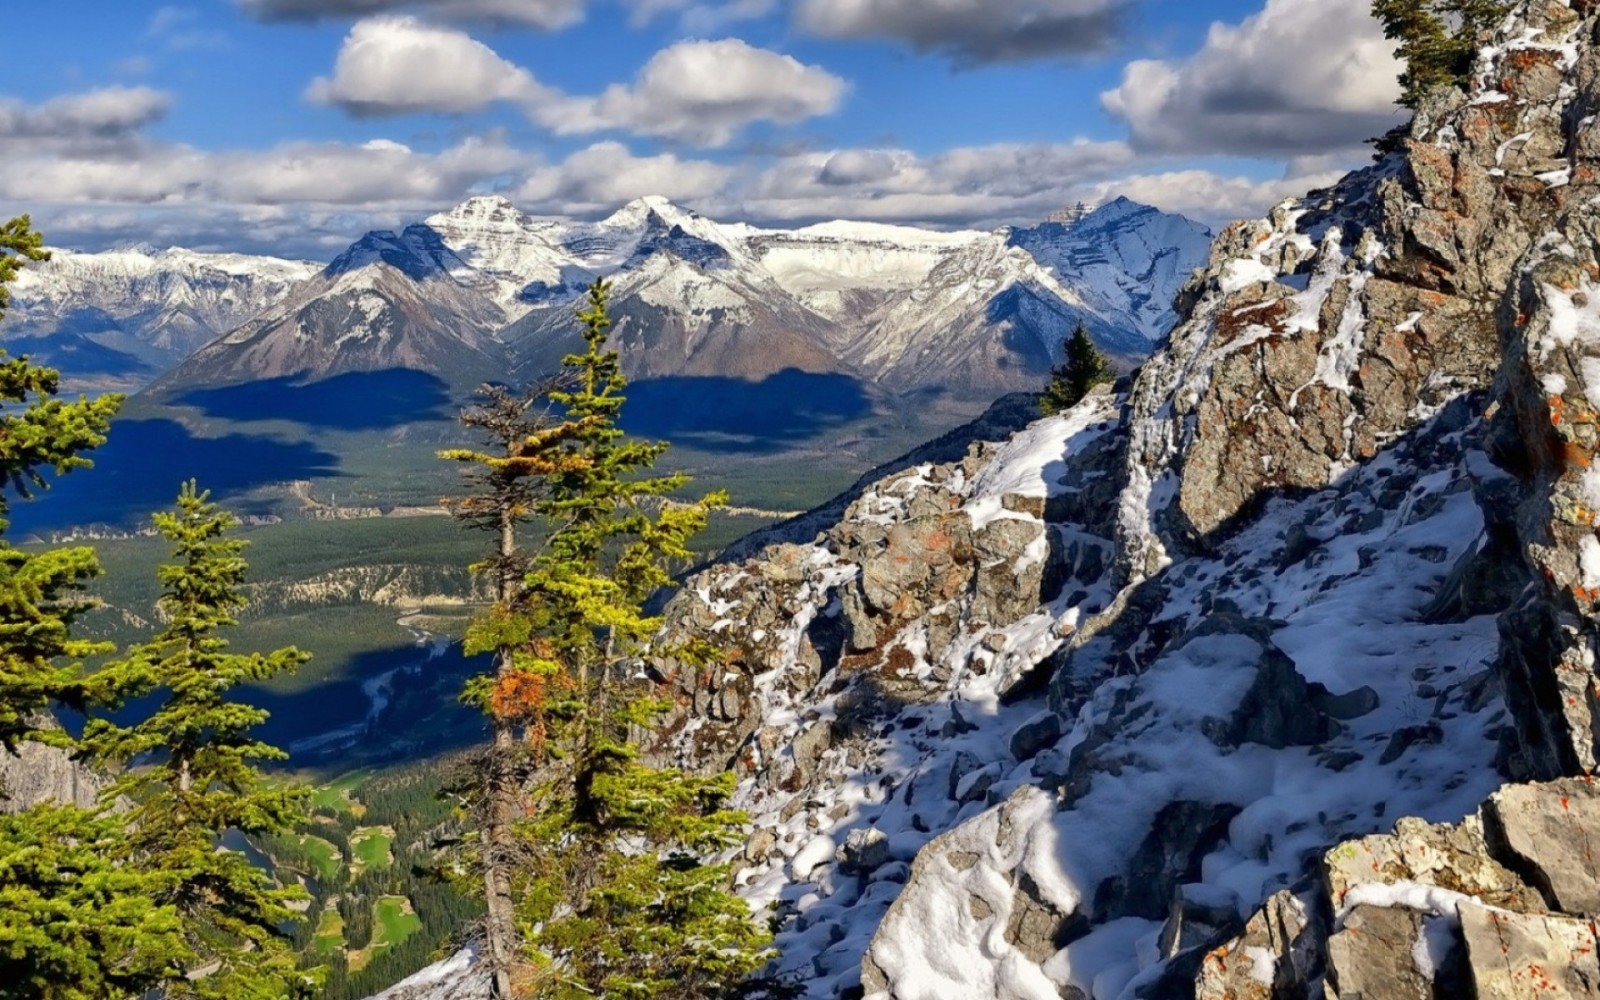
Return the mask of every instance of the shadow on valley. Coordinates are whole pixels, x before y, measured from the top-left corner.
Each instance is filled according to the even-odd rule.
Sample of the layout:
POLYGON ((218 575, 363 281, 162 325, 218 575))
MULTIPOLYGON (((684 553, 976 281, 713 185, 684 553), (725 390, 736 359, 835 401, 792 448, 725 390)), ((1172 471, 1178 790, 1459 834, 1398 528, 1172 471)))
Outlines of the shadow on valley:
POLYGON ((271 483, 338 476, 339 459, 307 443, 238 434, 215 437, 197 437, 177 421, 166 420, 139 420, 115 422, 106 445, 90 455, 96 466, 52 479, 51 488, 37 503, 21 502, 12 507, 12 523, 19 533, 46 532, 87 524, 129 529, 145 521, 155 511, 171 506, 182 482, 194 477, 220 500, 271 483))
POLYGON ((677 376, 639 380, 628 387, 624 419, 628 432, 645 437, 665 439, 679 446, 717 453, 752 454, 774 452, 815 440, 828 431, 873 414, 873 404, 862 383, 846 375, 810 373, 788 368, 757 383, 734 378, 677 376))
POLYGON ((352 431, 379 430, 409 423, 454 419, 456 413, 446 383, 436 376, 419 370, 397 368, 373 372, 351 372, 308 383, 304 374, 267 379, 223 387, 191 389, 170 400, 176 405, 197 407, 209 417, 239 421, 287 420, 318 428, 352 431))
POLYGON ((487 667, 486 657, 467 658, 458 643, 440 648, 404 644, 357 654, 341 665, 336 678, 304 690, 287 693, 264 688, 246 689, 242 699, 271 713, 260 731, 262 738, 291 752, 290 767, 334 766, 346 770, 356 762, 370 764, 412 760, 472 745, 485 737, 483 714, 461 703, 458 696, 466 677, 487 667))

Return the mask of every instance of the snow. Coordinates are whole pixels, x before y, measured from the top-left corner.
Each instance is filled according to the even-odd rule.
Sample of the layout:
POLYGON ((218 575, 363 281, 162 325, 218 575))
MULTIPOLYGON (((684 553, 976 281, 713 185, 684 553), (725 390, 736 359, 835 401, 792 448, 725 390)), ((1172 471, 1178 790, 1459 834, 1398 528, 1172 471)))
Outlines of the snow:
POLYGON ((1117 417, 1118 399, 1111 395, 1103 394, 1091 397, 1067 412, 1034 424, 1018 434, 1005 446, 972 486, 966 509, 976 529, 981 529, 998 518, 1010 515, 1002 507, 1003 498, 1009 495, 1045 498, 1059 493, 1065 460, 1073 453, 1093 447, 1104 432, 1097 425, 1108 425, 1117 417))

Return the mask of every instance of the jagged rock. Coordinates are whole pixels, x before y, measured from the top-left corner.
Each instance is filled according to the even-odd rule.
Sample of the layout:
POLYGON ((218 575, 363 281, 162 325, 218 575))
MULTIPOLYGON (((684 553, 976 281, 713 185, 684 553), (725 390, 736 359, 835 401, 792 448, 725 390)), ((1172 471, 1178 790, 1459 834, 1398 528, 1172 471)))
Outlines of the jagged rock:
POLYGON ((1226 837, 1228 825, 1241 811, 1236 805, 1181 801, 1166 805, 1156 816, 1151 829, 1134 855, 1122 886, 1096 895, 1097 916, 1129 915, 1158 920, 1167 915, 1175 891, 1180 884, 1194 881, 1200 876, 1200 861, 1226 837))
POLYGON ((890 860, 890 843, 888 837, 878 829, 851 830, 844 844, 840 846, 837 857, 840 863, 840 869, 847 874, 859 876, 869 876, 890 860))
POLYGON ((1400 819, 1393 834, 1362 838, 1341 844, 1324 855, 1320 871, 1333 906, 1342 908, 1351 889, 1369 883, 1395 884, 1404 883, 1435 886, 1483 899, 1491 905, 1527 911, 1542 908, 1540 896, 1490 853, 1481 816, 1475 814, 1455 825, 1431 825, 1413 817, 1400 819))
POLYGON ((1516 914, 1465 903, 1458 909, 1476 1000, 1593 1000, 1600 997, 1600 945, 1593 921, 1545 914, 1516 914))
POLYGON ((1314 904, 1287 889, 1274 895, 1246 924, 1243 935, 1206 954, 1195 977, 1195 1000, 1287 1000, 1305 995, 1305 990, 1297 985, 1313 983, 1321 977, 1325 962, 1325 940, 1327 931, 1314 904))
POLYGON ((1158 944, 1161 957, 1169 959, 1196 948, 1204 948, 1238 934, 1243 927, 1239 913, 1240 901, 1236 892, 1198 884, 1179 886, 1175 892, 1158 944))
POLYGON ((1509 786, 1491 796, 1484 810, 1484 820, 1490 835, 1506 860, 1539 889, 1552 908, 1571 915, 1600 916, 1600 866, 1595 853, 1600 850, 1600 792, 1590 780, 1571 780, 1542 785, 1509 786))
POLYGON ((0 746, 0 813, 18 813, 42 803, 51 802, 87 807, 97 805, 101 791, 109 784, 105 777, 75 760, 67 750, 31 742, 22 744, 13 752, 0 746))
POLYGON ((1366 1000, 1373 997, 1388 1000, 1433 1000, 1432 981, 1418 969, 1414 955, 1423 927, 1423 916, 1413 910, 1362 905, 1354 908, 1344 919, 1343 927, 1328 941, 1327 995, 1330 1000, 1366 1000))
POLYGON ((1273 622, 1263 619, 1249 619, 1235 613, 1215 613, 1171 647, 1173 654, 1207 641, 1217 642, 1219 637, 1238 637, 1256 645, 1252 657, 1256 676, 1228 718, 1208 720, 1206 734, 1220 746, 1235 748, 1250 742, 1276 748, 1297 745, 1313 745, 1326 737, 1329 728, 1318 712, 1308 684, 1299 674, 1292 660, 1271 642, 1273 622))

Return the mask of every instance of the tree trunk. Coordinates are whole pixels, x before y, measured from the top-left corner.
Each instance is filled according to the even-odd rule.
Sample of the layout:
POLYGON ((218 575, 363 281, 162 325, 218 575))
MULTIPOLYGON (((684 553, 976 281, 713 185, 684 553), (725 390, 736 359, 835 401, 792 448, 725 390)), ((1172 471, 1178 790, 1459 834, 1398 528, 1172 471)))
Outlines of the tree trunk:
POLYGON ((512 838, 516 788, 511 760, 514 753, 514 737, 510 727, 496 720, 494 745, 490 749, 486 788, 487 812, 482 844, 487 908, 486 947, 493 996, 498 1000, 509 1000, 512 994, 510 976, 516 953, 516 934, 511 874, 512 838))
MULTIPOLYGON (((486 810, 482 847, 487 909, 486 948, 494 1000, 511 1000, 511 973, 517 949, 512 879, 514 845, 512 833, 516 806, 515 734, 509 722, 495 718, 493 744, 489 752, 484 793, 486 810)), ((510 558, 516 553, 515 518, 511 509, 501 510, 500 552, 502 557, 497 595, 502 605, 508 608, 516 596, 517 580, 510 558)), ((510 650, 501 650, 496 660, 496 678, 504 679, 513 670, 510 650)))

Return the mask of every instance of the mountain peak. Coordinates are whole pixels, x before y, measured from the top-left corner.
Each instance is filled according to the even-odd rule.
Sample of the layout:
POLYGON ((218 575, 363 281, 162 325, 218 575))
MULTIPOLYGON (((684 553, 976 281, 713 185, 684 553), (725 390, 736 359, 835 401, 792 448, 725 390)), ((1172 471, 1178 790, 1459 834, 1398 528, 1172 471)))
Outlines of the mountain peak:
POLYGON ((460 229, 465 228, 476 228, 503 223, 507 221, 519 222, 527 218, 510 200, 502 195, 473 196, 450 210, 428 218, 427 224, 436 228, 460 229))

